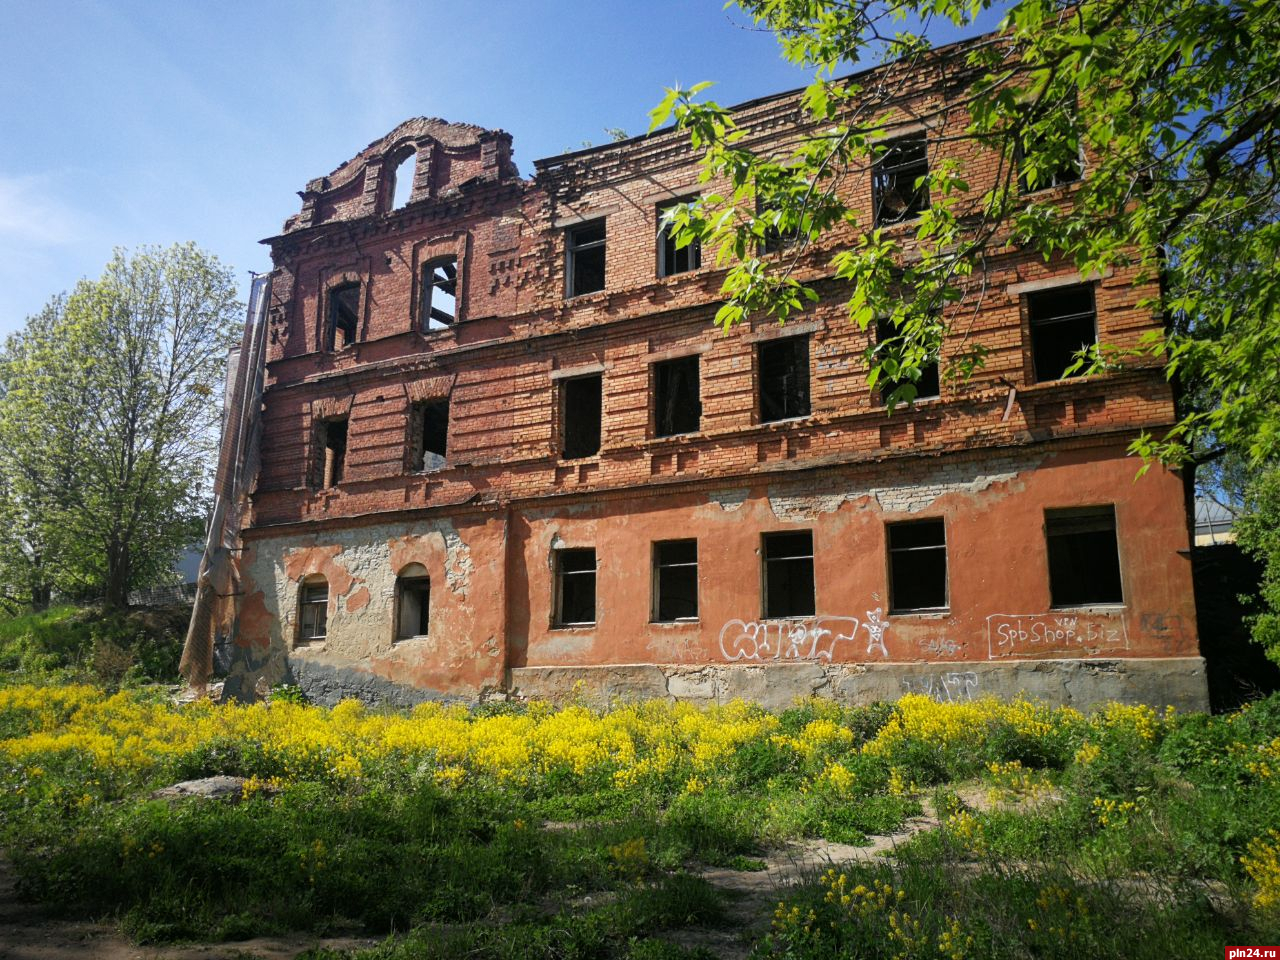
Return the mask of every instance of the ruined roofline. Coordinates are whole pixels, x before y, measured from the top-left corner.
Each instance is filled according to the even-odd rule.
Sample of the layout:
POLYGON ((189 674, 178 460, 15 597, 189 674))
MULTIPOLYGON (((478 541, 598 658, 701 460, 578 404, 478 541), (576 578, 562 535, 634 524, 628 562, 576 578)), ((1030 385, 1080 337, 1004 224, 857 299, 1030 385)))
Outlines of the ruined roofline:
MULTIPOLYGON (((534 160, 535 175, 553 171, 566 163, 592 155, 629 147, 676 132, 675 125, 669 125, 624 139, 534 160)), ((974 49, 997 41, 1004 36, 995 30, 929 49, 923 56, 935 59, 944 59, 954 56, 963 49, 974 49)), ((749 99, 726 107, 727 112, 738 114, 771 104, 797 98, 807 89, 807 85, 749 99)), ((866 67, 832 79, 834 84, 844 84, 877 72, 885 71, 903 62, 903 57, 889 62, 866 67)))

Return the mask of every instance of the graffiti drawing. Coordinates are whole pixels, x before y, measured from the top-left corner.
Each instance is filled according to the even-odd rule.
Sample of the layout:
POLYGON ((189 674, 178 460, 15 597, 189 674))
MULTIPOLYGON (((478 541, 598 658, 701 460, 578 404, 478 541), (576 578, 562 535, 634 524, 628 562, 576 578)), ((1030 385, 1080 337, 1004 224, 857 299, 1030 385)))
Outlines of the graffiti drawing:
POLYGON ((904 693, 914 693, 928 696, 939 702, 950 702, 971 701, 979 683, 977 674, 973 672, 949 672, 940 674, 902 678, 901 685, 904 693))
POLYGON ((871 653, 873 649, 878 650, 883 657, 888 658, 888 652, 884 643, 884 635, 890 625, 887 620, 882 619, 882 608, 878 607, 871 611, 867 611, 867 621, 863 623, 863 627, 868 633, 867 654, 871 653))

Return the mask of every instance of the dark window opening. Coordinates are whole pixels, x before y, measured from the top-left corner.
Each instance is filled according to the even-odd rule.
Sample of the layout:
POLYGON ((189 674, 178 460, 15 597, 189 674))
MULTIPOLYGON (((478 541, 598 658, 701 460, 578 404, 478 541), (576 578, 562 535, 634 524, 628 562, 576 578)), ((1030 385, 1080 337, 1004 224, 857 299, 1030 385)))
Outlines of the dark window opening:
POLYGON ((325 340, 325 349, 331 351, 354 343, 357 338, 360 295, 360 283, 352 282, 330 288, 328 295, 328 310, 325 340))
POLYGON ((815 591, 812 531, 763 534, 764 592, 763 614, 764 618, 812 617, 815 612, 815 591))
POLYGON ((599 452, 601 441, 602 393, 602 376, 596 375, 562 380, 561 391, 562 415, 562 456, 565 460, 592 456, 599 452))
POLYGON ((556 597, 554 623, 558 626, 595 624, 596 615, 596 557, 594 547, 555 550, 556 597))
POLYGON ((397 609, 397 639, 401 640, 428 635, 430 607, 430 582, 428 576, 402 576, 397 579, 398 602, 397 609))
MULTIPOLYGON (((1020 192, 1028 193, 1078 181, 1084 172, 1079 138, 1068 136, 1059 142, 1051 142, 1045 138, 1023 132, 1015 141, 1015 162, 1019 177, 1020 192)), ((1078 118, 1073 101, 1068 101, 1058 108, 1058 116, 1066 130, 1075 127, 1078 118)))
POLYGON ((423 266, 421 279, 420 328, 423 332, 445 329, 452 325, 457 315, 457 297, 458 275, 456 256, 433 261, 423 266))
POLYGON ((699 359, 697 355, 654 363, 655 435, 659 437, 696 432, 700 429, 701 407, 699 377, 699 359))
POLYGON ((391 209, 398 209, 406 205, 411 198, 416 169, 417 156, 415 152, 403 158, 392 172, 391 192, 391 209))
POLYGON ((344 475, 348 433, 348 422, 346 418, 321 421, 321 438, 323 444, 321 454, 321 487, 332 488, 341 483, 344 475))
POLYGON ((891 612, 944 609, 948 606, 947 589, 947 560, 944 522, 941 518, 889 524, 888 531, 890 606, 891 612))
POLYGON ((759 345, 758 354, 760 405, 759 415, 762 423, 809 415, 810 411, 810 397, 809 344, 807 336, 799 336, 766 341, 759 345))
POLYGON ((605 220, 601 219, 568 230, 566 235, 567 251, 567 290, 570 297, 605 290, 605 220))
MULTIPOLYGON (((700 241, 696 239, 682 247, 677 244, 671 225, 663 222, 664 213, 676 204, 663 204, 658 208, 659 224, 659 276, 666 277, 697 269, 701 266, 700 241)), ((692 197, 675 203, 690 203, 692 197)))
POLYGON ((876 224, 894 223, 917 216, 929 208, 929 194, 927 182, 917 183, 920 178, 928 175, 927 143, 924 134, 918 134, 890 141, 879 147, 879 154, 873 165, 873 204, 876 224))
MULTIPOLYGON (((1081 351, 1087 351, 1096 344, 1096 313, 1092 285, 1085 284, 1057 288, 1029 294, 1027 301, 1035 382, 1042 382, 1063 379, 1081 351)), ((1076 370, 1071 375, 1078 375, 1083 370, 1076 370)))
MULTIPOLYGON (((920 376, 918 380, 913 381, 908 378, 898 378, 880 377, 880 402, 884 405, 888 405, 890 397, 901 387, 912 383, 916 391, 914 399, 928 399, 940 397, 939 361, 935 358, 920 368, 920 376)), ((876 335, 876 344, 883 344, 898 335, 897 331, 891 320, 882 319, 877 322, 876 335)))
POLYGON ((653 619, 656 623, 698 619, 698 589, 697 541, 691 539, 659 542, 654 543, 653 561, 654 565, 654 594, 653 619))
MULTIPOLYGON (((761 244, 762 253, 767 254, 778 253, 795 244, 800 239, 800 231, 798 226, 793 226, 783 229, 775 224, 765 226, 763 240, 761 244)), ((757 194, 756 205, 756 215, 758 219, 766 213, 763 199, 757 194)))
POLYGON ((1054 607, 1123 603, 1114 505, 1045 511, 1045 526, 1048 554, 1051 601, 1054 607))
POLYGON ((324 639, 327 631, 327 612, 328 594, 327 581, 321 578, 310 582, 304 582, 301 586, 299 597, 299 642, 307 642, 324 639))
POLYGON ((411 461, 410 468, 414 471, 434 471, 446 467, 449 414, 449 400, 416 403, 412 408, 410 422, 411 461))

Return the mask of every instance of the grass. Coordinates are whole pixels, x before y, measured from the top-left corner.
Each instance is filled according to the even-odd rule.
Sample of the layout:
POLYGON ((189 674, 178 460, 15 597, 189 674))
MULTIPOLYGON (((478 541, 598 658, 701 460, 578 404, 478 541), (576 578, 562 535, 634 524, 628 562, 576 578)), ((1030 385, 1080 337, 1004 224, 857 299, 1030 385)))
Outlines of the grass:
POLYGON ((602 712, 537 704, 479 711, 426 705, 408 714, 344 704, 331 711, 287 701, 251 706, 172 705, 145 689, 108 694, 88 685, 0 686, 0 836, 26 894, 68 915, 111 918, 136 941, 230 940, 269 933, 378 933, 389 939, 361 959, 415 957, 708 957, 687 935, 690 929, 750 936, 758 958, 1192 956, 1232 943, 1276 942, 1280 929, 1280 695, 1219 718, 1113 705, 1091 716, 1027 703, 938 704, 920 696, 858 709, 812 700, 776 716, 744 704, 707 709, 653 702, 602 712), (814 838, 849 843, 896 830, 927 805, 942 821, 896 850, 894 860, 841 868, 792 888, 751 927, 700 873, 709 865, 754 870, 783 842, 814 838), (240 803, 152 800, 156 787, 211 773, 248 777, 240 803))

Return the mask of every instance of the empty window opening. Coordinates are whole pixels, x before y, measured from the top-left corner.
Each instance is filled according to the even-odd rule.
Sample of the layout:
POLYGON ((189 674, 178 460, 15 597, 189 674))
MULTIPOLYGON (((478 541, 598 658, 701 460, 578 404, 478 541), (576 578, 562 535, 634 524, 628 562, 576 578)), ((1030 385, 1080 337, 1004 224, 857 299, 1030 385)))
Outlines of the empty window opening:
POLYGON ((1082 177, 1083 167, 1080 139, 1073 133, 1079 123, 1074 96, 1056 108, 1053 118, 1058 128, 1055 132, 1063 135, 1051 137, 1024 132, 1015 140, 1015 161, 1021 192, 1028 193, 1077 181, 1082 177))
POLYGON ((947 561, 944 520, 939 518, 888 524, 890 612, 902 612, 945 609, 948 605, 947 586, 947 561))
MULTIPOLYGON (((764 227, 761 252, 765 254, 771 254, 780 252, 794 245, 800 239, 800 229, 796 224, 783 229, 775 223, 770 223, 764 227)), ((771 218, 780 211, 766 211, 764 199, 757 194, 756 203, 756 218, 761 218, 768 214, 771 218)))
POLYGON ((305 643, 322 640, 326 637, 327 627, 328 586, 324 576, 313 576, 305 579, 300 586, 299 597, 299 629, 298 638, 300 643, 305 643))
POLYGON ((701 266, 700 242, 696 239, 684 246, 679 246, 673 233, 672 226, 664 221, 665 214, 677 203, 687 203, 695 198, 686 199, 658 207, 659 225, 658 243, 659 267, 659 276, 665 277, 697 269, 701 266))
POLYGON ((763 534, 764 595, 763 614, 765 618, 813 617, 815 610, 815 589, 812 532, 807 531, 763 534))
POLYGON ((417 155, 415 151, 402 159, 396 167, 392 175, 392 209, 398 209, 406 205, 410 200, 412 193, 416 170, 417 155))
POLYGON ((435 259, 423 267, 421 281, 420 325, 423 332, 445 329, 453 324, 457 314, 457 298, 458 274, 456 257, 435 259))
POLYGON ((604 218, 568 230, 566 235, 567 251, 567 292, 570 297, 605 290, 605 245, 606 231, 604 218))
POLYGON ((655 436, 660 437, 696 432, 700 429, 701 407, 699 377, 699 357, 695 355, 656 363, 653 368, 655 407, 655 436))
POLYGON ((356 342, 356 333, 360 323, 360 283, 344 283, 329 290, 329 315, 325 324, 324 345, 325 350, 334 350, 356 342))
MULTIPOLYGON (((1077 359, 1077 354, 1090 349, 1096 344, 1096 312, 1092 285, 1085 284, 1058 288, 1029 294, 1027 300, 1033 365, 1036 383, 1061 379, 1077 359)), ((1083 368, 1072 373, 1077 376, 1083 368)))
POLYGON ((601 443, 602 393, 602 377, 597 375, 567 379, 561 382, 562 430, 562 458, 571 459, 593 456, 599 452, 601 443))
POLYGON ((1050 510, 1045 511, 1045 526, 1048 554, 1051 603, 1056 608, 1094 604, 1121 604, 1123 600, 1114 505, 1096 507, 1050 510))
POLYGON ((760 405, 759 415, 762 423, 809 415, 810 411, 810 397, 809 344, 807 336, 798 336, 762 342, 758 349, 760 405))
POLYGON ((596 556, 594 547, 555 550, 555 609, 554 622, 556 626, 588 625, 596 622, 596 556))
POLYGON ((449 400, 440 400, 414 404, 411 410, 410 423, 410 441, 411 447, 410 468, 414 471, 432 471, 444 468, 447 463, 447 450, 449 415, 449 400))
POLYGON ((697 541, 693 539, 655 542, 653 546, 653 606, 652 617, 655 622, 669 622, 683 620, 696 620, 698 616, 698 589, 697 541))
POLYGON ((889 141, 881 146, 873 167, 873 203, 876 224, 894 223, 917 216, 929 208, 929 193, 927 183, 916 183, 928 174, 927 143, 923 133, 889 141))
POLYGON ((420 564, 413 563, 407 566, 397 579, 396 638, 401 640, 428 635, 430 607, 430 581, 425 568, 420 564))
MULTIPOLYGON (((936 398, 940 396, 939 364, 936 358, 921 366, 919 379, 914 381, 904 377, 896 378, 882 376, 880 380, 880 402, 887 406, 891 396, 900 388, 911 383, 915 389, 914 400, 936 398)), ((891 320, 885 318, 877 321, 876 334, 876 345, 884 344, 897 335, 897 330, 891 320)))
POLYGON ((320 421, 320 437, 322 441, 320 456, 319 470, 321 482, 320 486, 324 488, 334 488, 341 482, 344 476, 348 431, 348 421, 344 418, 320 421))

